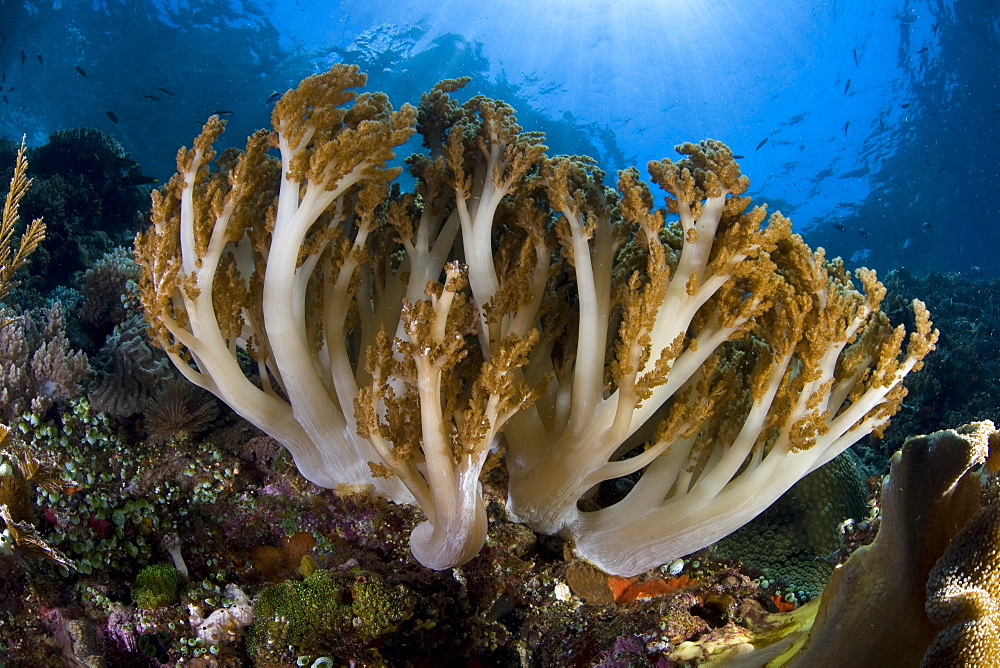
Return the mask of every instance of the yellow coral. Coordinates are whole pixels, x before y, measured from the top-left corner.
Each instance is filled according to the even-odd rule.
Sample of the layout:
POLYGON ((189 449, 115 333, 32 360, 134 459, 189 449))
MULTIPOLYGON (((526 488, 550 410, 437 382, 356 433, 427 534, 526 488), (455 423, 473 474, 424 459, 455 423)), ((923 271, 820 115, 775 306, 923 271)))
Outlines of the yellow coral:
MULTIPOLYGON (((45 236, 45 226, 41 218, 30 221, 21 236, 16 249, 13 248, 14 234, 19 218, 19 203, 30 187, 31 180, 27 178, 27 160, 25 156, 25 146, 23 138, 16 156, 14 169, 0 221, 0 301, 18 284, 14 279, 16 272, 24 266, 28 257, 38 246, 45 236)), ((0 328, 10 323, 0 312, 0 328)))

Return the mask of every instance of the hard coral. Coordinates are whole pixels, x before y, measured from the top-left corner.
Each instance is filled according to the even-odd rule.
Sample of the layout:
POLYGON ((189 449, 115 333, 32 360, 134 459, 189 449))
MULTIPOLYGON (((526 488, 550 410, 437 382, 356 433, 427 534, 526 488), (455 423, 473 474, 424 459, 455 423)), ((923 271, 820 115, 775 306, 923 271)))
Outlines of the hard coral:
POLYGON ((126 249, 118 247, 105 254, 90 267, 84 275, 80 291, 84 298, 80 316, 81 320, 89 326, 89 332, 96 330, 102 337, 109 333, 111 328, 125 320, 129 313, 121 301, 130 281, 138 281, 139 269, 132 256, 126 249))
POLYGON ((61 303, 55 302, 51 307, 41 312, 22 316, 0 330, 0 420, 10 423, 28 411, 42 418, 54 404, 64 404, 78 395, 90 371, 89 361, 85 353, 71 348, 66 335, 61 303))
POLYGON ((856 455, 851 451, 847 451, 802 479, 767 510, 743 527, 712 546, 712 554, 722 558, 736 558, 746 565, 761 572, 767 580, 779 583, 798 598, 808 600, 822 591, 836 562, 836 557, 844 542, 841 526, 849 518, 856 524, 867 517, 865 474, 856 455))

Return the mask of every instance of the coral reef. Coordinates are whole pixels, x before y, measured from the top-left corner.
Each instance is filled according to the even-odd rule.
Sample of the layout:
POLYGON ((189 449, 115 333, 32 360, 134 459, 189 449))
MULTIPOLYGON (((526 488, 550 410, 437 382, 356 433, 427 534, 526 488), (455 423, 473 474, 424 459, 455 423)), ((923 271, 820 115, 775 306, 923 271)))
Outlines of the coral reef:
POLYGON ((894 460, 882 497, 882 522, 875 542, 856 551, 844 565, 835 571, 821 600, 814 628, 795 660, 797 665, 837 665, 841 660, 850 663, 864 656, 870 662, 918 665, 937 629, 924 612, 925 588, 930 571, 959 528, 969 520, 978 507, 979 479, 968 470, 986 460, 990 425, 967 430, 968 435, 947 431, 909 440, 894 460), (893 610, 894 624, 883 624, 885 610, 893 610))
MULTIPOLYGON (((117 141, 96 129, 79 128, 59 131, 50 136, 49 143, 31 150, 29 173, 34 184, 22 203, 25 216, 45 218, 48 242, 33 255, 28 265, 30 276, 25 278, 25 290, 47 292, 60 284, 68 284, 75 274, 81 274, 105 253, 127 241, 141 222, 143 213, 148 209, 148 188, 139 168, 117 141)), ((29 296, 22 293, 22 303, 29 296)))
POLYGON ((900 410, 881 440, 872 440, 856 450, 877 470, 882 470, 892 455, 910 435, 935 432, 941 428, 987 419, 1000 423, 1000 279, 971 279, 960 274, 932 273, 920 279, 904 270, 895 270, 886 276, 887 297, 884 309, 894 323, 907 322, 910 318, 906 307, 908 300, 920 295, 935 317, 935 325, 941 332, 936 350, 925 359, 925 373, 911 375, 905 382, 910 391, 900 410))
MULTIPOLYGON (((396 665, 461 665, 612 666, 755 665, 797 657, 803 665, 875 663, 879 656, 931 665, 996 663, 996 479, 974 468, 991 440, 990 472, 997 469, 997 436, 986 424, 912 440, 897 459, 882 494, 858 510, 858 472, 839 458, 815 472, 744 534, 743 564, 729 545, 701 550, 642 573, 613 577, 574 555, 573 540, 538 534, 507 516, 510 471, 499 454, 487 458, 475 477, 485 518, 482 548, 461 567, 432 571, 413 558, 409 535, 428 517, 412 505, 397 505, 359 486, 324 489, 305 480, 279 442, 229 414, 191 429, 182 424, 205 403, 187 399, 177 404, 158 439, 150 402, 175 374, 162 351, 151 346, 135 310, 134 265, 120 252, 105 255, 82 279, 83 309, 7 307, 0 332, 9 375, 0 380, 11 431, 0 430, 0 664, 15 666, 87 666, 396 665), (36 375, 53 379, 72 366, 76 345, 98 346, 107 334, 104 349, 91 358, 97 378, 36 389, 36 375), (855 551, 820 598, 803 605, 824 579, 830 565, 855 551), (31 368, 37 350, 50 361, 31 368), (82 323, 86 336, 66 335, 82 323), (794 542, 778 529, 793 526, 794 542), (886 625, 887 610, 901 621, 886 625)), ((479 130, 494 121, 511 130, 507 108, 483 98, 462 106, 449 97, 460 81, 435 88, 416 115, 433 156, 410 160, 419 183, 417 196, 388 191, 365 249, 345 261, 385 261, 371 276, 382 283, 350 288, 378 293, 405 274, 407 250, 392 246, 395 234, 422 250, 419 227, 402 224, 417 214, 464 232, 459 191, 478 178, 477 157, 449 133, 489 144, 479 130)), ((882 303, 891 324, 920 329, 909 301, 927 288, 948 332, 940 355, 926 358, 932 377, 907 376, 911 393, 902 409, 903 425, 925 425, 990 408, 991 286, 941 276, 911 283, 891 275, 892 294, 882 303)), ((577 328, 558 321, 582 306, 572 264, 583 255, 561 254, 555 215, 546 243, 558 265, 539 311, 542 324, 562 337, 533 341, 525 365, 513 355, 508 369, 532 377, 540 350, 556 363, 548 383, 567 385, 579 354, 577 328)), ((469 352, 443 375, 469 383, 449 389, 464 400, 472 397, 475 376, 495 353, 480 343, 482 331, 511 324, 478 318, 471 288, 446 279, 425 294, 426 275, 413 290, 412 313, 447 300, 473 317, 454 324, 469 352)), ((360 338, 346 352, 363 384, 390 409, 406 394, 412 368, 365 356, 360 338), (392 392, 371 382, 381 371, 396 375, 392 392)), ((265 339, 252 339, 234 354, 232 371, 281 402, 296 379, 253 361, 265 339)), ((502 283, 534 265, 530 232, 516 226, 512 200, 501 198, 494 238, 514 235, 524 253, 495 258, 502 283)), ((604 479, 596 493, 580 500, 579 512, 600 512, 643 490, 643 470, 604 479)), ((534 179, 539 210, 558 190, 540 182, 597 174, 596 168, 555 160, 523 173, 514 190, 534 179)), ((736 339, 720 346, 715 380, 754 378, 751 360, 764 348, 736 339)), ((406 352, 405 331, 393 331, 398 313, 365 313, 353 306, 344 311, 344 327, 355 328, 363 314, 386 325, 382 351, 406 352)), ((624 278, 649 281, 648 251, 623 242, 614 257, 624 278)), ((386 116, 382 98, 358 97, 343 121, 353 131, 386 116)), ((611 466, 645 456, 655 435, 642 428, 606 461, 611 466)), ((613 295, 609 333, 626 323, 627 279, 613 295)), ((651 418, 654 422, 702 397, 690 384, 651 418)), ((696 162, 722 153, 713 143, 682 158, 692 178, 704 176, 696 162)), ((687 244, 669 224, 659 233, 663 248, 676 256, 687 244)), ((584 203, 628 207, 583 181, 584 203)), ((621 389, 622 370, 608 368, 600 376, 601 394, 621 389)), ((419 434, 402 409, 379 425, 419 434)), ((843 295, 855 295, 834 261, 822 264, 843 295)), ((539 150, 536 136, 518 131, 517 158, 539 150)), ((309 346, 320 345, 321 310, 306 328, 309 346)), ((493 306, 517 313, 514 295, 497 293, 493 306)), ((1 236, 9 258, 25 257, 12 234, 1 236)), ((476 217, 485 190, 465 200, 470 224, 476 217)), ((747 407, 724 394, 716 402, 735 415, 747 407)), ((40 240, 40 222, 19 246, 28 250, 40 240)), ((354 205, 372 193, 356 189, 342 202, 354 205)), ((345 239, 309 236, 315 248, 345 239)), ((237 153, 229 151, 219 163, 235 170, 237 153)), ((0 155, 16 158, 16 145, 0 144, 0 155)), ((16 278, 0 271, 0 295, 16 278)), ((304 281, 306 294, 317 294, 319 283, 304 281)))

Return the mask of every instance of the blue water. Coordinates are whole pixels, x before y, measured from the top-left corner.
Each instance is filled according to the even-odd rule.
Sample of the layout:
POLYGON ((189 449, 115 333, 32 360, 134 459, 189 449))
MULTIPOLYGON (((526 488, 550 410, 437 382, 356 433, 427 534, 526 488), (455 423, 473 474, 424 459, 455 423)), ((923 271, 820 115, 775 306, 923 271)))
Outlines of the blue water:
POLYGON ((1000 276, 1000 131, 1000 5, 994 0, 784 0, 639 0, 558 2, 554 0, 474 2, 464 0, 215 2, 0 0, 0 70, 4 99, 0 106, 0 134, 40 146, 52 132, 69 127, 96 127, 116 138, 151 177, 169 178, 176 149, 188 143, 211 112, 230 111, 226 142, 239 146, 250 132, 269 123, 267 97, 338 61, 357 62, 370 74, 370 87, 386 91, 396 105, 414 101, 440 78, 472 75, 470 90, 510 101, 525 129, 545 131, 552 152, 591 153, 607 171, 673 155, 674 144, 710 137, 725 141, 739 154, 754 197, 789 215, 808 242, 845 258, 849 265, 913 271, 959 271, 971 276, 1000 276))

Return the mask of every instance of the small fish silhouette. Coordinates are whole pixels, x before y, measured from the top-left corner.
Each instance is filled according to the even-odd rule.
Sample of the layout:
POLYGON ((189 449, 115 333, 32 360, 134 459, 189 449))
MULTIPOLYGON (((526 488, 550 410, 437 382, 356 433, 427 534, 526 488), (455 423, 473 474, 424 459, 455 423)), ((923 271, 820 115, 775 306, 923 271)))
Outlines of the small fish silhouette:
POLYGON ((36 57, 38 61, 40 64, 44 64, 43 58, 41 54, 36 54, 36 57))
POLYGON ((124 177, 123 182, 128 185, 143 185, 147 184, 158 183, 159 179, 155 177, 146 175, 137 175, 137 176, 124 177))
POLYGON ((766 136, 765 138, 760 141, 757 146, 755 150, 759 150, 762 147, 767 143, 768 139, 766 136))
POLYGON ((117 124, 120 122, 119 121, 116 115, 111 111, 107 111, 105 112, 107 116, 113 123, 117 124))
POLYGON ((170 91, 162 87, 158 87, 157 90, 158 90, 168 95, 174 96, 173 95, 175 94, 170 91))
POLYGON ((78 66, 73 67, 79 75, 85 78, 87 77, 87 74, 82 67, 78 66))

